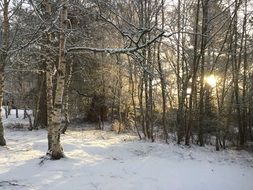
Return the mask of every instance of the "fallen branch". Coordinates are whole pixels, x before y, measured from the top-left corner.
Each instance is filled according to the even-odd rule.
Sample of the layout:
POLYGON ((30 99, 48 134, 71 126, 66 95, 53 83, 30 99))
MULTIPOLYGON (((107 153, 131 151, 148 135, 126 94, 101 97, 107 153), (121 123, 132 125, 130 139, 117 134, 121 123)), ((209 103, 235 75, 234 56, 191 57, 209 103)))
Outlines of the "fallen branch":
POLYGON ((40 166, 44 165, 45 161, 50 160, 50 157, 48 153, 47 155, 40 157, 41 161, 39 162, 39 166, 40 166))
POLYGON ((26 185, 24 185, 18 184, 18 181, 16 180, 13 180, 9 181, 0 181, 0 187, 9 186, 15 186, 22 187, 26 187, 26 185))

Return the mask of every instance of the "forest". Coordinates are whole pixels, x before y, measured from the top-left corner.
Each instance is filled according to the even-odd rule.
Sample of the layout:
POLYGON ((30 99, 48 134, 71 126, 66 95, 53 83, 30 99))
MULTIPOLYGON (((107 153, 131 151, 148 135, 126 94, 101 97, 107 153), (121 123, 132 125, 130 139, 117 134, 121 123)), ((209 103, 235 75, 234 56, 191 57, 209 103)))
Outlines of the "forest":
MULTIPOLYGON (((44 165, 47 160, 60 160, 68 158, 64 144, 72 141, 69 136, 78 135, 76 147, 79 142, 78 138, 87 132, 91 139, 93 129, 96 138, 100 138, 99 134, 104 138, 123 138, 125 142, 132 138, 153 148, 162 143, 161 151, 167 146, 176 151, 178 146, 186 150, 179 153, 194 159, 188 151, 193 147, 199 152, 204 147, 218 156, 227 151, 242 151, 249 166, 248 177, 253 176, 253 41, 253 0, 247 0, 0 0, 0 7, 0 151, 0 155, 7 156, 4 147, 12 146, 19 128, 26 138, 33 138, 37 134, 44 142, 40 164, 44 165)), ((15 186, 16 181, 4 181, 0 181, 0 186, 15 186)), ((154 187, 136 187, 136 189, 167 189, 154 187)), ((111 187, 104 188, 92 183, 95 189, 116 189, 111 187)), ((252 185, 246 183, 245 188, 251 189, 252 185)), ((29 189, 28 187, 16 185, 20 188, 29 189)), ((90 143, 98 142, 95 137, 90 143)), ((228 187, 218 187, 214 189, 225 189, 228 187)), ((16 140, 25 143, 22 138, 16 140)), ((67 152, 70 146, 66 146, 67 152)))

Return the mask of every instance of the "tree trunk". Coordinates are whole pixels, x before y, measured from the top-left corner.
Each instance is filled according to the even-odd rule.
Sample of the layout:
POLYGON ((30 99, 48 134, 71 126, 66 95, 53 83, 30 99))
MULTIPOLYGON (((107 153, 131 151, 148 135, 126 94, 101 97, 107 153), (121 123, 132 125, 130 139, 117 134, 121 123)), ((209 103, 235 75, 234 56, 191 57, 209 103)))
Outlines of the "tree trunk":
POLYGON ((199 19, 200 5, 200 0, 198 0, 197 3, 196 11, 195 27, 194 31, 195 35, 194 44, 194 53, 192 71, 192 77, 191 92, 189 102, 189 116, 188 121, 186 126, 185 139, 185 145, 189 145, 190 144, 190 140, 191 130, 193 123, 193 117, 194 109, 193 111, 194 105, 194 100, 196 100, 196 96, 197 92, 196 89, 197 77, 197 73, 199 65, 198 45, 198 34, 197 36, 198 30, 199 19))
POLYGON ((144 135, 145 138, 147 138, 147 134, 145 124, 145 118, 143 100, 143 79, 144 78, 140 77, 140 83, 138 89, 138 96, 139 100, 140 112, 141 121, 142 131, 144 135))
POLYGON ((233 22, 233 34, 232 49, 233 54, 232 55, 232 67, 233 71, 232 73, 233 79, 232 77, 234 90, 235 100, 235 108, 237 116, 237 123, 238 127, 239 135, 238 137, 240 146, 243 146, 245 142, 245 134, 243 129, 242 118, 242 110, 240 98, 239 78, 241 68, 242 50, 243 37, 244 33, 243 32, 242 38, 240 42, 240 47, 239 47, 238 46, 238 20, 238 11, 240 4, 240 0, 239 2, 236 0, 235 3, 235 16, 233 22), (239 48, 239 52, 238 54, 238 48, 239 48))
POLYGON ((134 115, 134 125, 135 127, 140 140, 142 139, 138 126, 137 121, 137 115, 136 106, 134 94, 135 89, 135 85, 133 77, 132 65, 130 59, 128 55, 128 59, 130 70, 130 83, 129 85, 131 86, 129 90, 131 94, 131 98, 133 107, 134 115))
MULTIPOLYGON (((185 55, 185 46, 186 38, 184 34, 178 33, 178 37, 177 50, 176 73, 177 83, 177 90, 178 106, 176 118, 177 130, 177 144, 180 144, 185 134, 187 123, 187 113, 188 99, 189 93, 187 96, 187 90, 190 77, 188 76, 189 70, 185 55)), ((178 7, 177 17, 178 21, 177 22, 177 28, 179 31, 181 30, 185 31, 184 26, 185 19, 184 15, 186 10, 185 6, 187 5, 180 0, 178 0, 178 4, 177 9, 178 7)))
POLYGON ((61 131, 61 132, 63 135, 66 131, 70 123, 69 112, 69 89, 71 81, 72 75, 72 71, 73 61, 70 61, 70 63, 66 68, 65 84, 64 91, 64 116, 65 122, 64 126, 61 131))
MULTIPOLYGON (((164 72, 161 61, 160 53, 161 48, 162 38, 160 38, 159 43, 157 49, 157 59, 159 75, 161 85, 162 95, 162 121, 163 131, 166 144, 167 142, 168 144, 168 134, 166 124, 166 88, 164 72)), ((162 31, 164 28, 164 21, 165 23, 164 14, 164 0, 162 0, 162 9, 162 31)))
MULTIPOLYGON (((206 89, 204 81, 205 73, 205 53, 207 41, 208 31, 208 16, 209 0, 202 0, 202 10, 203 14, 202 21, 202 32, 201 45, 201 49, 200 53, 201 59, 200 72, 201 74, 200 79, 201 77, 200 84, 200 93, 199 112, 198 131, 198 138, 199 144, 200 146, 204 146, 203 127, 204 115, 210 116, 210 112, 209 114, 208 111, 204 109, 204 97, 205 93, 209 93, 209 89, 206 89)), ((207 97, 208 104, 210 100, 209 98, 208 98, 207 97)), ((211 95, 209 94, 207 94, 207 96, 211 95)), ((207 88, 209 88, 208 85, 207 88)))
MULTIPOLYGON (((180 144, 182 139, 184 135, 183 118, 183 107, 184 103, 183 101, 184 99, 182 95, 181 97, 181 92, 182 80, 180 76, 180 52, 181 54, 180 48, 180 44, 181 36, 179 32, 178 35, 177 52, 177 63, 176 68, 177 84, 178 102, 177 119, 177 143, 180 144)), ((178 7, 177 18, 177 29, 180 30, 181 26, 181 0, 178 0, 178 4, 177 9, 178 7)))
MULTIPOLYGON (((40 127, 42 128, 46 128, 48 126, 47 119, 47 103, 46 105, 47 99, 47 91, 46 86, 47 88, 46 77, 46 73, 43 72, 39 75, 38 80, 39 78, 38 84, 39 88, 38 89, 38 94, 36 98, 36 106, 34 114, 34 128, 37 129, 40 127)), ((46 63, 47 65, 46 61, 42 68, 42 70, 46 71, 46 63)))
MULTIPOLYGON (((249 140, 252 141, 253 141, 253 130, 252 132, 253 124, 253 110, 252 106, 249 107, 248 115, 248 119, 249 127, 248 125, 249 136, 249 140)), ((253 91, 253 74, 252 74, 249 76, 250 80, 250 85, 249 89, 252 93, 253 91)), ((249 99, 249 105, 252 105, 253 105, 253 97, 252 95, 249 99)))
MULTIPOLYGON (((4 136, 4 130, 2 120, 2 108, 3 96, 4 80, 4 70, 2 65, 1 64, 0 73, 0 146, 2 146, 6 145, 6 142, 4 136)), ((2 59, 4 59, 2 55, 1 58, 2 59)), ((2 63, 2 60, 1 61, 2 63)))
POLYGON ((2 107, 3 99, 4 81, 4 69, 6 64, 7 58, 7 53, 9 46, 9 19, 8 15, 9 11, 9 2, 8 0, 4 0, 3 3, 3 20, 1 37, 3 41, 3 47, 1 47, 0 48, 2 48, 0 54, 0 146, 2 146, 6 145, 6 141, 4 137, 4 130, 2 120, 2 107))
POLYGON ((65 31, 67 28, 68 21, 67 20, 67 2, 64 0, 62 0, 62 9, 60 15, 61 13, 61 30, 60 34, 59 55, 59 59, 57 71, 56 86, 55 96, 54 101, 54 105, 52 117, 52 122, 51 126, 49 126, 51 134, 52 139, 51 149, 49 150, 52 159, 59 159, 63 157, 64 156, 62 147, 60 141, 61 127, 60 129, 61 121, 61 114, 63 99, 64 88, 65 74, 65 67, 66 63, 65 52, 65 48, 66 40, 65 31))
POLYGON ((243 83, 242 102, 242 123, 242 134, 244 141, 243 145, 247 140, 246 132, 247 130, 247 126, 249 125, 247 117, 248 116, 247 112, 249 107, 248 105, 247 94, 248 89, 247 82, 248 74, 247 76, 248 69, 247 50, 247 35, 246 31, 247 17, 247 0, 245 0, 244 21, 243 19, 243 29, 242 34, 243 32, 241 46, 243 53, 243 83))
MULTIPOLYGON (((46 72, 45 76, 46 80, 46 90, 47 112, 47 116, 48 134, 48 152, 50 155, 50 151, 52 147, 52 124, 53 104, 53 60, 51 56, 50 49, 51 45, 52 47, 51 38, 51 33, 47 32, 44 33, 45 42, 44 40, 45 46, 46 46, 44 50, 46 55, 45 63, 46 67, 46 72)), ((50 16, 51 16, 52 12, 51 4, 49 0, 45 0, 44 3, 46 8, 45 17, 46 20, 49 20, 50 16)))
POLYGON ((31 116, 27 111, 27 107, 25 107, 24 112, 24 116, 27 117, 28 117, 29 121, 29 128, 27 129, 32 130, 33 129, 33 125, 32 121, 31 116))
POLYGON ((52 127, 49 126, 52 126, 52 121, 53 105, 53 89, 52 76, 50 66, 50 62, 47 62, 47 67, 50 67, 47 69, 46 78, 47 82, 46 80, 47 99, 47 116, 48 132, 48 150, 52 149, 51 148, 52 142, 52 127))

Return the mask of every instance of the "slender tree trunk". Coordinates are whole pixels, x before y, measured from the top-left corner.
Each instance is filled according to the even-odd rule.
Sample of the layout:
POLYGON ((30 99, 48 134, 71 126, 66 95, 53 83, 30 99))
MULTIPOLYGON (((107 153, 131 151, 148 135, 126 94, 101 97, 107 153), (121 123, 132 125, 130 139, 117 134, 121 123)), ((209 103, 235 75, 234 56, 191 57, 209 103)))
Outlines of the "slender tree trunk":
MULTIPOLYGON (((253 141, 253 130, 252 132, 253 124, 253 110, 252 106, 249 107, 248 116, 248 120, 249 124, 248 128, 249 134, 249 140, 252 141, 253 141)), ((253 74, 252 74, 249 76, 250 80, 250 85, 249 89, 252 93, 253 91, 253 74)), ((249 99, 249 105, 253 105, 253 97, 252 95, 249 99)))
POLYGON ((147 133, 145 125, 145 117, 146 119, 144 111, 143 98, 143 79, 141 76, 140 81, 140 82, 138 90, 139 105, 140 107, 141 121, 142 131, 144 135, 145 138, 147 138, 147 133))
POLYGON ((64 156, 63 151, 63 149, 60 142, 61 126, 61 115, 63 99, 64 88, 65 74, 65 64, 66 66, 65 50, 66 40, 65 31, 67 28, 68 23, 67 16, 67 1, 63 0, 61 0, 62 5, 62 9, 60 14, 61 28, 60 36, 59 51, 59 59, 57 71, 56 86, 56 87, 53 112, 52 117, 52 124, 49 126, 51 134, 52 140, 51 148, 49 151, 52 159, 59 159, 63 157, 64 156))
MULTIPOLYGON (((201 49, 200 53, 201 59, 200 71, 201 76, 200 85, 200 94, 199 113, 198 129, 199 128, 198 134, 199 142, 200 146, 204 146, 203 127, 204 114, 206 115, 208 114, 208 110, 207 113, 204 109, 204 95, 206 90, 206 93, 210 93, 208 89, 205 89, 204 79, 205 73, 205 51, 207 42, 208 28, 208 16, 209 0, 202 0, 202 10, 203 14, 202 21, 202 30, 201 49)), ((207 101, 210 101, 209 97, 208 99, 207 97, 207 101)))
MULTIPOLYGON (((142 54, 144 59, 143 62, 143 81, 144 87, 145 107, 145 112, 144 110, 145 117, 144 124, 145 122, 144 129, 144 133, 146 138, 151 140, 154 141, 153 136, 153 96, 153 90, 152 86, 153 76, 152 69, 153 71, 153 63, 151 51, 151 47, 150 46, 143 49, 142 54)), ((141 17, 141 27, 148 28, 150 27, 151 23, 151 1, 147 0, 145 0, 145 1, 141 3, 142 16, 141 17)), ((142 42, 145 43, 151 38, 150 33, 143 35, 142 42)))
MULTIPOLYGON (((217 95, 218 116, 218 118, 223 118, 224 112, 225 93, 226 89, 226 84, 228 71, 230 60, 228 55, 227 60, 225 66, 223 77, 222 79, 221 94, 219 99, 218 91, 218 89, 216 93, 217 95)), ((228 128, 229 122, 227 117, 226 120, 224 128, 224 132, 222 138, 223 144, 222 146, 225 150, 226 144, 226 139, 229 131, 228 128)), ((229 104, 229 106, 228 110, 232 110, 231 109, 231 104, 229 104)), ((229 111, 227 112, 231 113, 229 111)), ((233 97, 232 100, 233 102, 233 97)), ((229 113, 228 115, 230 115, 229 113)), ((216 88, 217 90, 217 87, 216 88)))
POLYGON ((178 33, 177 53, 176 69, 177 85, 177 94, 178 102, 177 119, 176 117, 177 123, 177 143, 180 144, 182 140, 185 135, 187 126, 189 99, 190 93, 187 91, 188 87, 190 78, 189 71, 190 73, 189 67, 187 61, 185 49, 186 41, 186 37, 184 33, 183 33, 185 30, 184 26, 186 25, 186 20, 185 16, 186 10, 186 5, 185 1, 178 0, 178 6, 177 19, 178 17, 177 28, 178 30, 182 30, 182 33, 178 33))
POLYGON ((119 81, 120 80, 116 80, 112 90, 113 97, 111 109, 111 122, 112 120, 112 123, 115 118, 115 106, 117 95, 116 97, 117 92, 117 88, 119 81))
MULTIPOLYGON (((150 122, 149 115, 149 100, 148 85, 148 75, 147 71, 144 71, 144 89, 145 105, 145 113, 144 111, 145 115, 145 131, 147 139, 150 139, 150 125, 149 120, 150 122)), ((148 64, 146 60, 146 66, 147 68, 147 64, 148 64)))
MULTIPOLYGON (((184 121, 183 123, 184 118, 183 115, 184 115, 183 111, 184 101, 184 97, 181 92, 183 90, 182 87, 182 80, 183 74, 181 77, 180 74, 181 70, 180 65, 180 60, 181 52, 180 45, 181 39, 181 35, 182 34, 178 33, 177 53, 177 62, 176 66, 177 84, 178 101, 177 120, 177 143, 180 144, 182 139, 184 135, 184 121)), ((177 18, 177 29, 180 30, 181 28, 181 0, 178 0, 178 4, 177 9, 178 7, 177 18)))
POLYGON ((236 0, 235 3, 235 16, 233 22, 233 39, 232 44, 233 42, 232 51, 233 52, 232 59, 232 67, 233 71, 232 73, 233 77, 233 81, 235 100, 235 108, 237 116, 237 121, 239 133, 239 138, 238 136, 240 146, 243 146, 245 142, 245 136, 242 123, 242 112, 240 98, 239 78, 240 71, 241 65, 242 53, 242 49, 243 37, 244 33, 243 32, 242 38, 240 42, 241 42, 239 49, 239 54, 238 51, 238 25, 238 11, 240 4, 240 0, 239 2, 236 0))
POLYGON ((194 44, 194 53, 192 71, 192 79, 191 88, 191 92, 189 100, 189 116, 186 128, 185 137, 185 145, 189 145, 190 144, 190 140, 191 130, 193 123, 193 117, 194 109, 193 111, 194 105, 194 99, 196 102, 196 96, 197 92, 196 89, 197 77, 197 73, 199 65, 198 45, 198 34, 197 36, 198 30, 199 17, 200 7, 200 0, 198 0, 197 3, 196 11, 195 27, 194 31, 195 35, 194 44))
POLYGON ((128 59, 130 70, 130 83, 129 85, 131 86, 129 91, 131 91, 131 97, 133 106, 134 116, 134 125, 135 127, 140 140, 142 139, 138 126, 137 121, 137 116, 136 105, 134 93, 135 91, 135 84, 133 79, 133 75, 132 66, 129 56, 128 55, 128 59))
POLYGON ((65 122, 64 126, 61 131, 63 135, 65 133, 70 123, 69 112, 69 89, 71 81, 72 75, 73 62, 71 61, 69 65, 66 68, 65 84, 64 91, 64 114, 65 122))
MULTIPOLYGON (((168 134, 166 124, 166 88, 164 72, 162 66, 160 54, 161 48, 162 38, 160 38, 157 49, 157 59, 159 75, 161 85, 162 95, 162 121, 163 131, 166 144, 167 142, 168 144, 168 134)), ((161 4, 162 8, 162 31, 164 28, 164 21, 165 23, 164 15, 164 0, 162 0, 161 4)))
MULTIPOLYGON (((2 146, 6 145, 6 141, 4 137, 4 130, 2 120, 2 108, 3 96, 4 80, 4 70, 2 65, 1 65, 0 72, 0 146, 2 146)), ((2 59, 3 59, 1 55, 0 60, 2 62, 1 58, 2 59)), ((0 63, 0 65, 1 64, 3 63, 0 63)))
POLYGON ((8 0, 4 0, 3 3, 3 22, 2 27, 3 27, 1 35, 2 35, 1 37, 3 41, 2 47, 1 46, 0 48, 2 48, 0 53, 0 146, 2 146, 6 145, 6 141, 4 137, 4 130, 2 120, 2 105, 3 99, 4 81, 4 70, 7 60, 7 54, 9 46, 9 19, 8 15, 9 11, 9 2, 8 0))
MULTIPOLYGON (((45 32, 44 35, 44 41, 43 41, 45 44, 44 50, 46 55, 46 60, 45 58, 46 64, 45 62, 46 68, 46 72, 45 76, 46 80, 46 88, 47 114, 48 135, 48 154, 50 154, 50 151, 52 147, 52 126, 51 128, 52 124, 53 104, 53 59, 51 54, 50 47, 52 46, 51 39, 51 33, 47 32, 45 32)), ((45 19, 48 23, 51 16, 52 12, 52 7, 50 0, 45 0, 44 2, 45 8, 46 6, 45 19)))
POLYGON ((25 117, 27 117, 29 121, 29 128, 27 129, 32 130, 33 129, 33 125, 31 116, 27 111, 27 107, 25 107, 24 112, 25 117))
POLYGON ((52 127, 49 126, 52 126, 52 121, 53 105, 53 95, 52 97, 53 91, 52 75, 51 73, 50 62, 48 62, 48 69, 46 74, 47 82, 46 80, 47 85, 46 90, 47 88, 47 116, 48 132, 48 150, 50 150, 52 145, 52 127))
POLYGON ((119 122, 119 129, 118 133, 120 133, 122 128, 121 126, 123 122, 122 113, 123 108, 122 103, 122 89, 123 85, 122 76, 122 71, 120 67, 118 67, 118 81, 117 96, 117 111, 119 122))
POLYGON ((149 118, 150 131, 149 129, 150 133, 150 138, 153 143, 154 141, 154 131, 153 116, 153 88, 152 84, 153 80, 153 65, 151 65, 151 72, 152 72, 149 77, 149 87, 148 92, 149 96, 148 94, 149 99, 148 101, 149 113, 149 117, 148 120, 149 118))
MULTIPOLYGON (((36 99, 36 107, 34 113, 34 128, 37 129, 38 129, 40 125, 40 127, 44 128, 48 126, 47 121, 47 103, 46 105, 47 100, 46 77, 46 72, 45 74, 44 72, 40 74, 38 78, 39 78, 39 82, 38 83, 39 87, 38 91, 38 95, 36 99)), ((42 69, 45 70, 46 70, 46 68, 42 69)))
POLYGON ((243 106, 242 111, 242 134, 244 141, 243 145, 247 140, 246 132, 247 130, 248 123, 247 114, 248 116, 247 112, 249 105, 248 107, 247 94, 247 82, 248 74, 247 76, 248 69, 247 50, 247 35, 246 31, 247 17, 247 0, 245 0, 244 21, 243 19, 243 29, 242 34, 243 32, 242 39, 242 43, 241 43, 243 54, 243 83, 242 102, 243 106))

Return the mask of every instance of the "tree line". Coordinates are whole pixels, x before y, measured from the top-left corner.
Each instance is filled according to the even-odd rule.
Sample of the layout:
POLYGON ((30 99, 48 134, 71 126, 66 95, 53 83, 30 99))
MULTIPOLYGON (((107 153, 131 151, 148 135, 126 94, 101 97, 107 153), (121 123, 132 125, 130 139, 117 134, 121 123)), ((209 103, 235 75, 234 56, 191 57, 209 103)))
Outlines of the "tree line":
MULTIPOLYGON (((9 85, 7 78, 16 78, 20 83, 19 99, 23 100, 18 107, 33 110, 34 121, 29 129, 48 128, 48 149, 47 154, 53 159, 59 159, 64 156, 60 141, 60 137, 67 129, 70 122, 79 119, 98 123, 98 128, 103 129, 103 122, 108 120, 118 124, 118 133, 125 128, 133 130, 138 134, 139 138, 153 141, 157 138, 163 138, 167 143, 170 138, 186 145, 193 143, 202 146, 214 142, 217 150, 225 148, 230 144, 243 147, 253 140, 252 126, 253 118, 253 79, 252 56, 252 13, 251 8, 252 0, 235 0, 231 1, 223 0, 180 0, 176 2, 168 0, 72 0, 1 0, 1 7, 0 92, 0 106, 2 107, 4 91, 4 84, 9 85), (33 81, 34 85, 29 91, 24 91, 24 80, 33 81)), ((0 144, 5 146, 4 131, 1 117, 0 122, 0 144)))

